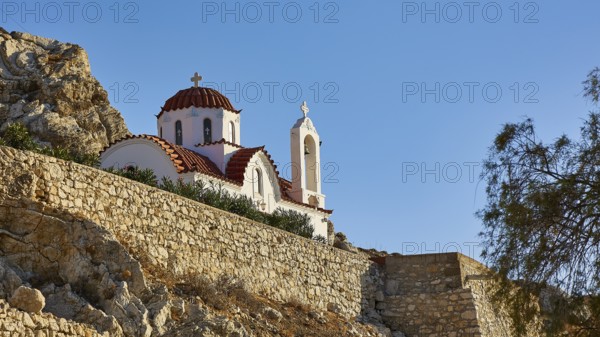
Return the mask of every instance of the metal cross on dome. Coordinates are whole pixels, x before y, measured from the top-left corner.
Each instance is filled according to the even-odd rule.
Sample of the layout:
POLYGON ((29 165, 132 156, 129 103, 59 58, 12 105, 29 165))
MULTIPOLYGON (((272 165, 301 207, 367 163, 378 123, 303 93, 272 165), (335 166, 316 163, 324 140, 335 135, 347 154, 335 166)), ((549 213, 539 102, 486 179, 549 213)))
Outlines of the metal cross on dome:
POLYGON ((303 113, 305 118, 306 118, 308 113, 310 110, 307 105, 307 103, 305 100, 301 106, 301 110, 303 113))
POLYGON ((198 72, 195 72, 194 77, 191 78, 191 81, 194 82, 194 87, 196 87, 197 88, 199 83, 202 79, 202 76, 199 75, 198 72))

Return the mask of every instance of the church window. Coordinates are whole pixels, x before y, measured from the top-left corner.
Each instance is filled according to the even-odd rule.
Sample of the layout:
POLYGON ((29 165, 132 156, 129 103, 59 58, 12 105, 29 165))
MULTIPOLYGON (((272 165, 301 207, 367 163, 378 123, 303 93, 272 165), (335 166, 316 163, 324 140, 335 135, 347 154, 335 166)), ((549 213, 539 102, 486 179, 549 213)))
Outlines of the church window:
POLYGON ((163 130, 161 126, 160 128, 159 137, 162 138, 163 138, 163 130))
POLYGON ((262 173, 260 169, 259 168, 255 168, 253 174, 253 191, 255 196, 263 196, 263 184, 262 173))
POLYGON ((176 145, 182 145, 183 143, 183 136, 182 125, 181 121, 176 121, 175 126, 175 131, 176 145))
POLYGON ((236 143, 235 134, 235 125, 233 121, 232 121, 230 122, 229 123, 229 140, 230 142, 235 144, 236 143))
POLYGON ((212 141, 212 122, 209 118, 205 118, 203 122, 203 129, 204 139, 204 143, 211 143, 212 141))

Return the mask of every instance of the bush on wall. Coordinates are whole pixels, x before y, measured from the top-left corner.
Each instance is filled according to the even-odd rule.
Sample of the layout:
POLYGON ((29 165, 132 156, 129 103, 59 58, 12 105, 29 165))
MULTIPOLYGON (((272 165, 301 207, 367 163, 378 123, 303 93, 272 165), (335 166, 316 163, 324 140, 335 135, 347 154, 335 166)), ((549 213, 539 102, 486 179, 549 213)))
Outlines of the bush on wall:
POLYGON ((64 160, 72 161, 92 167, 98 167, 100 163, 98 154, 78 154, 73 152, 68 149, 58 146, 51 147, 49 146, 42 146, 37 143, 30 134, 26 127, 22 124, 18 123, 13 123, 9 125, 0 138, 0 145, 9 146, 17 149, 30 151, 58 158, 64 160))
POLYGON ((155 187, 208 205, 259 222, 308 238, 313 238, 314 228, 310 223, 310 218, 305 214, 291 210, 285 210, 281 208, 277 208, 272 214, 265 213, 258 210, 255 204, 249 197, 241 195, 234 195, 225 190, 221 184, 207 184, 203 181, 199 181, 188 183, 180 179, 174 181, 164 176, 158 183, 154 172, 150 169, 142 169, 133 166, 129 166, 121 169, 110 168, 105 170, 111 173, 155 187))

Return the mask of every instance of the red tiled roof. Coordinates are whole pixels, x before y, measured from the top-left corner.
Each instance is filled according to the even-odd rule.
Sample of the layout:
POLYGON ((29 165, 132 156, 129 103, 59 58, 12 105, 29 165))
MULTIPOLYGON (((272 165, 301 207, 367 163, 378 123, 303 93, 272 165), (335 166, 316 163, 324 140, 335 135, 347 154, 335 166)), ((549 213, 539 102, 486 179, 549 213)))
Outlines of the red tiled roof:
POLYGON ((216 90, 210 88, 200 87, 191 87, 191 88, 180 90, 173 96, 166 101, 157 117, 158 119, 164 112, 187 108, 192 106, 196 107, 211 108, 222 108, 235 113, 240 113, 241 110, 236 110, 232 105, 228 98, 216 90))
MULTIPOLYGON (((145 139, 150 140, 159 145, 173 163, 176 169, 177 173, 197 172, 223 179, 225 178, 215 163, 212 162, 209 158, 198 153, 187 149, 181 146, 175 145, 159 137, 150 135, 142 134, 143 135, 128 136, 110 144, 109 147, 116 143, 130 139, 145 139)), ((104 152, 108 147, 103 150, 104 152)))
POLYGON ((264 145, 263 147, 249 148, 243 148, 235 152, 229 160, 226 169, 225 173, 228 178, 242 185, 244 181, 244 174, 249 163, 251 158, 259 151, 264 150, 264 145))
POLYGON ((286 179, 280 177, 279 180, 280 189, 283 191, 288 191, 292 189, 292 182, 286 179))

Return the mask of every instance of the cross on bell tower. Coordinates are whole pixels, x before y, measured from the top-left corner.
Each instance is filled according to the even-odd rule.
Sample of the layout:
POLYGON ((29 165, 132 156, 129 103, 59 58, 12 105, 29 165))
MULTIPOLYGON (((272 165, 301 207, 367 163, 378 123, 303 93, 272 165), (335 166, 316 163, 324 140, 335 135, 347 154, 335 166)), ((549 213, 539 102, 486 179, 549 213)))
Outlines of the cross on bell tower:
POLYGON ((301 110, 303 113, 305 118, 306 118, 308 113, 310 110, 307 105, 307 103, 305 100, 301 106, 301 110))
POLYGON ((197 88, 199 83, 202 79, 202 76, 199 75, 198 72, 195 72, 194 76, 191 79, 192 82, 194 82, 194 87, 196 87, 197 88))

